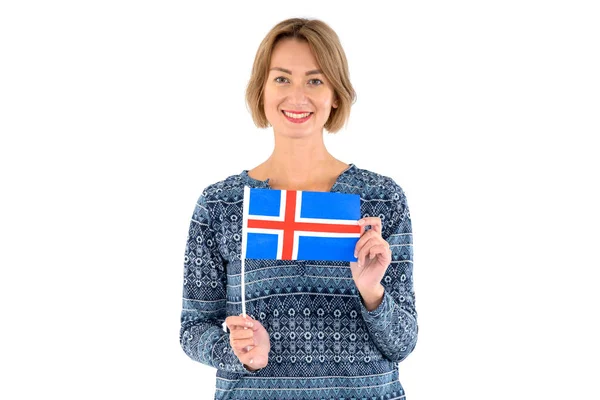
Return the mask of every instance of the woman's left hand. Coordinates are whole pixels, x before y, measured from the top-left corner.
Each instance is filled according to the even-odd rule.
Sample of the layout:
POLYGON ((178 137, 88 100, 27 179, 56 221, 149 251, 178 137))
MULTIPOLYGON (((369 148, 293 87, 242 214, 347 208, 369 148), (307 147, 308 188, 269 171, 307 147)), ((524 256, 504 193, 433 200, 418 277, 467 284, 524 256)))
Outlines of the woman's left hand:
POLYGON ((386 271, 391 262, 391 250, 387 241, 383 239, 381 235, 382 229, 382 223, 380 217, 367 217, 357 221, 362 228, 360 238, 356 245, 355 252, 359 262, 350 262, 351 271, 355 284, 360 291, 365 290, 371 290, 379 287, 386 271), (367 225, 371 226, 371 230, 365 231, 367 225))

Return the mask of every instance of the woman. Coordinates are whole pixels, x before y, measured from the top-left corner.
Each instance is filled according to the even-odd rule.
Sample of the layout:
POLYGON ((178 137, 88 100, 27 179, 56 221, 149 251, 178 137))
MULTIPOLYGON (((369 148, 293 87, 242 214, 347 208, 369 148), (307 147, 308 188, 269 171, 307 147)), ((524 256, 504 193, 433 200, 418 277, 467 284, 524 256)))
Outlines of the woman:
POLYGON ((273 126, 275 145, 270 157, 252 170, 245 170, 205 188, 194 210, 186 248, 180 340, 183 349, 192 359, 217 368, 215 399, 341 399, 360 398, 392 400, 404 398, 404 391, 398 379, 398 365, 415 347, 418 332, 412 278, 412 239, 410 215, 403 190, 392 179, 338 160, 327 151, 323 139, 323 128, 334 133, 346 123, 355 94, 349 79, 346 57, 336 33, 320 20, 290 19, 278 24, 268 33, 258 50, 246 96, 255 124, 260 127, 273 126), (361 235, 355 250, 358 262, 263 260, 245 260, 245 285, 247 316, 241 315, 241 230, 243 187, 354 193, 361 196, 361 235))

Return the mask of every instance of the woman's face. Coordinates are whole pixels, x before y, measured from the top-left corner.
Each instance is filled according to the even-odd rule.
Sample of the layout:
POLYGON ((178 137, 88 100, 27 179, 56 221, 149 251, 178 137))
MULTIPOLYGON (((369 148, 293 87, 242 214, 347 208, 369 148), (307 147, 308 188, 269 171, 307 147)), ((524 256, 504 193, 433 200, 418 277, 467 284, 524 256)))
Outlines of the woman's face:
POLYGON ((302 137, 317 133, 322 134, 323 127, 329 116, 332 107, 337 108, 332 87, 320 71, 314 56, 306 42, 293 39, 283 39, 276 44, 272 53, 269 73, 266 81, 263 95, 264 101, 265 114, 275 133, 293 137, 302 137))

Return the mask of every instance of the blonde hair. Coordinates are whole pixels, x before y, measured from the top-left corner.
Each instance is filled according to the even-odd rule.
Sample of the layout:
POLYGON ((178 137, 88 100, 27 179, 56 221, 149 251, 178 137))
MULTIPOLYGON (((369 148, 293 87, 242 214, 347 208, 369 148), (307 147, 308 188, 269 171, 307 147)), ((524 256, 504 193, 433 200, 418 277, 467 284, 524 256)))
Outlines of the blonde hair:
POLYGON ((346 123, 349 117, 352 104, 356 101, 356 94, 350 82, 347 60, 339 39, 334 30, 325 23, 317 19, 291 18, 279 23, 272 28, 260 44, 255 57, 251 75, 246 91, 246 102, 249 107, 255 125, 260 128, 266 128, 270 125, 265 115, 263 98, 265 82, 268 76, 272 53, 275 46, 282 39, 291 38, 307 42, 317 61, 321 70, 333 88, 334 98, 337 102, 338 107, 332 109, 324 128, 331 133, 339 131, 346 123))

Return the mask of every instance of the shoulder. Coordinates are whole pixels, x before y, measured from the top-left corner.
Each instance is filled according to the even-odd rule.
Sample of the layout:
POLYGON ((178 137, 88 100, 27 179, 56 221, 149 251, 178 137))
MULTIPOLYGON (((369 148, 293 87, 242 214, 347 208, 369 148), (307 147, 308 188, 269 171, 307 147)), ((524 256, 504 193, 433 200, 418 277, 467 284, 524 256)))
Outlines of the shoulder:
POLYGON ((361 198, 366 201, 373 200, 397 202, 405 201, 405 194, 403 189, 392 177, 372 171, 367 169, 359 168, 355 166, 349 172, 344 182, 348 185, 352 186, 356 191, 361 193, 361 198))
MULTIPOLYGON (((397 231, 399 226, 405 226, 408 222, 410 225, 410 212, 408 208, 406 197, 403 189, 392 177, 388 176, 368 170, 356 168, 349 181, 358 188, 360 188, 361 198, 361 211, 363 216, 379 216, 382 220, 383 226, 382 234, 384 238, 387 238, 393 233, 397 231)), ((412 228, 401 228, 407 231, 412 228)))
POLYGON ((215 229, 217 228, 220 220, 222 220, 224 214, 235 212, 235 205, 241 206, 243 200, 244 190, 244 182, 242 174, 231 175, 222 180, 207 185, 202 191, 198 198, 194 215, 201 213, 205 214, 206 218, 211 221, 211 226, 215 229))
POLYGON ((243 199, 244 183, 243 177, 240 173, 236 175, 231 175, 222 180, 210 184, 203 189, 198 201, 208 204, 218 202, 235 202, 243 199))

